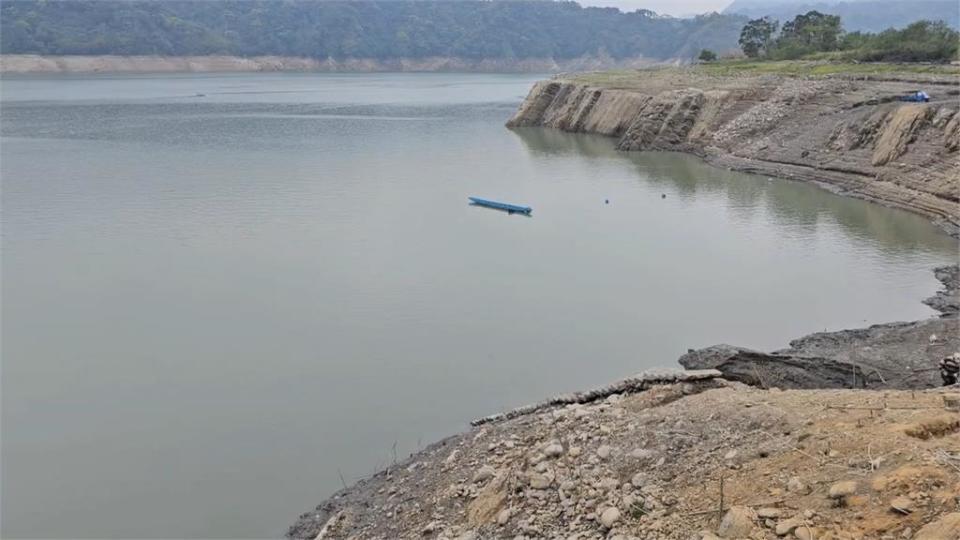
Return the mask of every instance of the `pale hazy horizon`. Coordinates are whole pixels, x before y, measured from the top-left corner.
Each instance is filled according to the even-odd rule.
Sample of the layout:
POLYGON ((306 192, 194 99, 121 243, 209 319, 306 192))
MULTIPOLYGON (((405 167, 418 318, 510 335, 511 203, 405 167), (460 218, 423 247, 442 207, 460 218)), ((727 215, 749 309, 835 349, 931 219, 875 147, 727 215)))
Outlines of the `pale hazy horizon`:
POLYGON ((640 9, 647 9, 660 14, 676 16, 685 16, 713 12, 721 12, 732 3, 732 0, 577 0, 582 6, 609 7, 615 7, 625 12, 630 12, 640 9))

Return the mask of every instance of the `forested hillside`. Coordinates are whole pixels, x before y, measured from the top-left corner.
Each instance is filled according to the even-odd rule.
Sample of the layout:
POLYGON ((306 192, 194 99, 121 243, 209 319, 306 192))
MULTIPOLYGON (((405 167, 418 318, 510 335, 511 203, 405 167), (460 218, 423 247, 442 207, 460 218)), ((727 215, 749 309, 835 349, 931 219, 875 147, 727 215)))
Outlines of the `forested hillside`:
POLYGON ((956 30, 960 24, 960 5, 954 0, 867 0, 845 1, 803 0, 736 0, 725 9, 723 13, 748 15, 752 18, 768 16, 782 23, 792 19, 797 15, 811 11, 840 16, 844 22, 844 29, 851 32, 858 31, 880 32, 890 28, 903 28, 914 22, 922 20, 942 21, 956 30))
POLYGON ((662 17, 648 11, 625 13, 609 8, 584 8, 573 2, 533 1, 404 1, 230 0, 226 1, 4 0, 0 6, 0 50, 4 53, 66 55, 197 55, 220 54, 244 56, 273 55, 318 58, 418 58, 446 56, 474 59, 575 58, 587 55, 601 55, 616 58, 690 58, 704 48, 720 51, 734 50, 745 17, 713 14, 690 19, 662 17))

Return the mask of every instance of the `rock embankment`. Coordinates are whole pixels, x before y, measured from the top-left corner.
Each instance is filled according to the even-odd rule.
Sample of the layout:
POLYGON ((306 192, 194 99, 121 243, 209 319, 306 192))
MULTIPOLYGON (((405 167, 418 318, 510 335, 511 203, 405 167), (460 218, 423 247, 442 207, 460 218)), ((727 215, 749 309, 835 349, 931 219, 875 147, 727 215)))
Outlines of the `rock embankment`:
POLYGON ((768 390, 717 380, 665 385, 632 395, 614 394, 596 402, 559 407, 484 426, 446 440, 339 493, 304 516, 288 531, 291 538, 350 539, 438 538, 472 540, 500 538, 709 540, 718 538, 851 540, 886 539, 941 540, 960 537, 960 445, 958 414, 945 410, 948 394, 940 391, 768 390))
POLYGON ((911 322, 879 324, 868 328, 816 333, 792 341, 789 348, 768 353, 727 345, 718 345, 688 352, 678 360, 687 369, 718 369, 728 379, 762 387, 797 388, 836 388, 913 389, 928 388, 940 385, 941 380, 937 365, 941 359, 960 351, 960 267, 954 265, 937 268, 934 272, 944 285, 943 289, 924 302, 940 312, 940 317, 911 322))
POLYGON ((954 233, 960 228, 960 194, 958 190, 960 134, 960 88, 956 77, 888 77, 884 80, 843 77, 801 78, 782 76, 706 76, 693 69, 656 69, 636 71, 632 77, 604 78, 604 74, 563 77, 537 83, 507 126, 540 126, 616 137, 621 150, 674 150, 694 153, 717 165, 733 169, 819 183, 849 195, 865 198, 924 214, 954 233), (922 88, 934 97, 930 103, 902 103, 895 99, 922 88))

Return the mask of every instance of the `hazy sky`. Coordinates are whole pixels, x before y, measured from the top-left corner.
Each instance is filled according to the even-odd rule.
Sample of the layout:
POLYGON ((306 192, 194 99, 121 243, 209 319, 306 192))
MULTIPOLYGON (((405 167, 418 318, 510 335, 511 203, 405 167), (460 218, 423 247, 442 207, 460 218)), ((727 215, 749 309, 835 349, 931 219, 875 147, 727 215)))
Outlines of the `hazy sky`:
POLYGON ((633 11, 639 9, 648 9, 661 14, 678 15, 685 15, 717 11, 721 11, 733 1, 731 0, 577 0, 582 6, 616 7, 623 11, 633 11))

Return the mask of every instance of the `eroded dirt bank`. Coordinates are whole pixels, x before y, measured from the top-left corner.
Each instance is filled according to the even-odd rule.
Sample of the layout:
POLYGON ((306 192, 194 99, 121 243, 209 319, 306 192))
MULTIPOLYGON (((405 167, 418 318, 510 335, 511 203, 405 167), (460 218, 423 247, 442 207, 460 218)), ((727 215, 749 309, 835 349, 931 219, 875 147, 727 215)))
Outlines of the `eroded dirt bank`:
POLYGON ((679 382, 656 372, 587 392, 563 396, 478 421, 471 431, 446 439, 333 496, 297 521, 287 533, 291 538, 438 538, 473 540, 490 538, 637 539, 709 540, 719 538, 818 540, 900 539, 939 540, 960 538, 960 411, 960 388, 938 388, 937 360, 960 349, 958 266, 935 271, 946 288, 926 301, 942 315, 922 321, 811 335, 792 342, 790 349, 769 354, 723 345, 689 353, 680 360, 687 366, 714 370, 679 373, 679 382))
POLYGON ((541 126, 616 137, 621 150, 677 150, 698 154, 717 166, 780 177, 815 182, 848 195, 866 198, 926 215, 956 235, 960 221, 960 195, 957 184, 960 173, 960 110, 958 77, 892 74, 873 78, 839 76, 808 78, 774 75, 711 76, 691 68, 587 74, 538 82, 507 126, 541 126), (928 103, 902 103, 895 98, 923 89, 934 98, 928 103))

